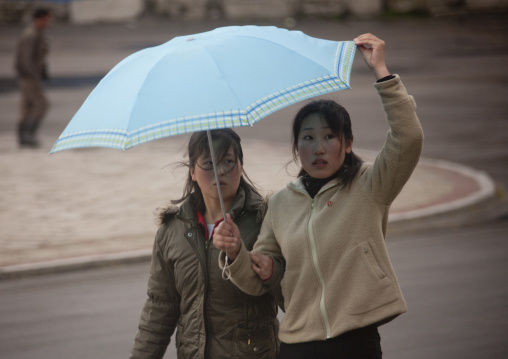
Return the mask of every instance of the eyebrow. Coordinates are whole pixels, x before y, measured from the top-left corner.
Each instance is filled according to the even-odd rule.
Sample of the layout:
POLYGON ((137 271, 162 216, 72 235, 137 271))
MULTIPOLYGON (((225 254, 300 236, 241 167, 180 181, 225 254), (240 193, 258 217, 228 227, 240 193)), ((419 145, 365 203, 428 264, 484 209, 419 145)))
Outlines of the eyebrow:
MULTIPOLYGON (((312 127, 306 127, 308 128, 303 128, 299 131, 301 132, 310 130, 314 130, 316 128, 312 127)), ((327 125, 325 126, 320 127, 318 128, 327 129, 331 129, 331 127, 327 125)))
MULTIPOLYGON (((220 157, 220 161, 221 160, 225 158, 237 158, 237 157, 233 150, 231 153, 229 151, 225 153, 220 157)), ((212 159, 210 154, 206 155, 208 156, 203 157, 203 159, 201 160, 207 161, 212 159)))

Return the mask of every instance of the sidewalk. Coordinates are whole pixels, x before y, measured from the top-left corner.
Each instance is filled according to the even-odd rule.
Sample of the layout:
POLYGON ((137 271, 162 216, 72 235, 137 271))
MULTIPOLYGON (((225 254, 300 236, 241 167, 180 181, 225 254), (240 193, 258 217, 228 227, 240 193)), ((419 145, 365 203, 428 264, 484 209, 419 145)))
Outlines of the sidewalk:
MULTIPOLYGON (((14 134, 0 134, 0 165, 2 172, 0 179, 0 214, 2 225, 0 240, 0 279, 74 269, 79 269, 121 262, 149 260, 156 228, 155 209, 168 205, 169 200, 180 197, 186 170, 173 164, 183 159, 187 136, 179 136, 148 143, 124 152, 108 149, 82 149, 60 152, 51 156, 47 155, 53 140, 42 137, 44 145, 40 150, 18 149, 14 134)), ((495 196, 495 184, 486 174, 449 162, 422 158, 413 175, 393 205, 389 220, 389 230, 402 223, 420 220, 457 210, 463 210, 495 196)), ((283 168, 291 154, 286 146, 255 140, 244 140, 245 168, 252 180, 266 193, 282 188, 296 171, 296 167, 283 168)), ((356 150, 366 161, 372 160, 375 153, 356 150)))

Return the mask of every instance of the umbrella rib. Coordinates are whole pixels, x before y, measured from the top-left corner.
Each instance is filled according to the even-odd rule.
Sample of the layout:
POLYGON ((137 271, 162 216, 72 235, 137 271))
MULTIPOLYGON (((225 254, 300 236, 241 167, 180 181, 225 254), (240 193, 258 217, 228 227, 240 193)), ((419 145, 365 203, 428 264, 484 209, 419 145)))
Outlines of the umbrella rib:
MULTIPOLYGON (((224 73, 213 56, 210 53, 204 46, 200 46, 200 47, 208 56, 213 62, 221 75, 223 79, 224 77, 224 73)), ((225 81, 225 83, 230 90, 231 94, 233 94, 238 103, 242 103, 241 102, 236 93, 229 83, 230 82, 225 81)), ((246 119, 249 125, 251 125, 250 121, 249 123, 247 116, 246 119)), ((238 109, 239 113, 243 112, 242 110, 238 109)))
MULTIPOLYGON (((276 41, 269 40, 265 38, 249 35, 238 34, 234 36, 241 37, 254 37, 259 40, 265 42, 273 44, 277 46, 278 47, 291 51, 291 52, 299 55, 300 56, 305 56, 308 60, 313 62, 313 63, 327 71, 329 70, 326 67, 320 63, 315 61, 315 60, 303 55, 298 51, 292 48, 287 47, 276 41)), ((337 50, 343 44, 346 42, 339 42, 337 45, 337 50)), ((329 40, 327 40, 331 42, 333 41, 329 40)))

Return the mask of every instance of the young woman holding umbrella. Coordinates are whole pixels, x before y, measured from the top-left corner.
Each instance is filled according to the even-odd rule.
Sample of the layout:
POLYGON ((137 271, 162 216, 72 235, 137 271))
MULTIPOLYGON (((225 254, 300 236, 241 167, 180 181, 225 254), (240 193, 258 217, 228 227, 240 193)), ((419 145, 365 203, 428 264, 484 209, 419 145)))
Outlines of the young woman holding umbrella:
POLYGON ((279 336, 281 343, 279 358, 360 358, 365 359, 382 357, 378 327, 406 311, 406 306, 386 250, 385 237, 389 208, 416 166, 422 149, 423 133, 415 111, 415 100, 407 93, 399 77, 389 73, 385 63, 385 43, 374 35, 364 34, 354 40, 365 61, 376 77, 375 87, 379 95, 390 129, 384 146, 373 164, 364 164, 352 151, 353 138, 349 116, 343 107, 331 101, 318 101, 305 106, 296 116, 293 126, 293 150, 302 167, 298 179, 271 197, 258 240, 250 253, 244 244, 242 235, 234 223, 224 222, 215 230, 214 244, 229 256, 221 255, 220 265, 229 267, 232 281, 248 294, 261 295, 280 282, 286 311, 280 327, 279 336))
MULTIPOLYGON (((148 288, 148 296, 142 312, 138 330, 130 358, 162 358, 175 330, 178 358, 254 358, 270 359, 275 358, 278 348, 278 333, 277 306, 271 295, 250 296, 242 292, 232 282, 222 280, 222 272, 217 266, 219 251, 212 245, 211 235, 216 224, 222 220, 223 216, 213 169, 207 133, 199 131, 191 136, 188 146, 188 176, 182 199, 171 201, 180 207, 173 206, 160 213, 161 224, 155 239, 148 288)), ((263 200, 243 171, 243 155, 239 136, 231 129, 210 131, 216 158, 219 182, 229 219, 236 224, 246 249, 251 249, 259 233, 262 219, 263 200)))

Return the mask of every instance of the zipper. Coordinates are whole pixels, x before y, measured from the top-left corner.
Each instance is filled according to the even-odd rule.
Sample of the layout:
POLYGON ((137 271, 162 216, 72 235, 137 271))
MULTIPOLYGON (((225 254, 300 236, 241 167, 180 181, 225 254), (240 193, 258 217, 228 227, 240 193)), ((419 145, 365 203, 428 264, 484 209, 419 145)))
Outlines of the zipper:
POLYGON ((325 325, 326 334, 326 338, 329 339, 331 338, 331 333, 330 326, 326 309, 325 304, 325 284, 324 279, 319 263, 316 247, 314 234, 312 230, 312 223, 315 212, 315 202, 313 197, 311 200, 311 214, 308 223, 308 229, 309 239, 311 250, 311 255, 313 263, 321 285, 321 290, 320 311, 323 321, 325 325))

